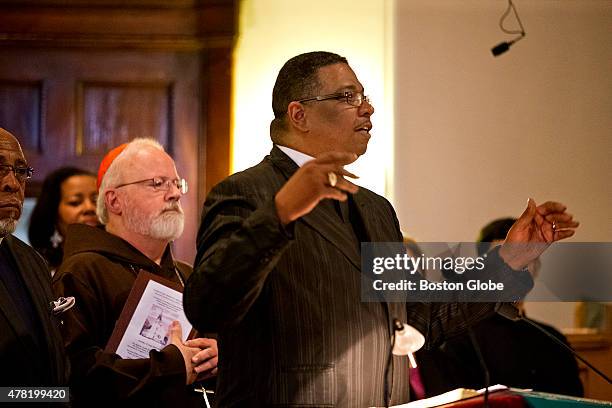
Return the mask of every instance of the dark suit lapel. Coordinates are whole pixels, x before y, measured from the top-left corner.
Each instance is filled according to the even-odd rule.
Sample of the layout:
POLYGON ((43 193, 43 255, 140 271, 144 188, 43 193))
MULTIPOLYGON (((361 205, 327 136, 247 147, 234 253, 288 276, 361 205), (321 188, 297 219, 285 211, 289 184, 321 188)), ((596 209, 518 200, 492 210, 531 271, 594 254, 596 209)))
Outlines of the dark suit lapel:
POLYGON ((11 325, 13 330, 16 334, 18 338, 22 338, 21 333, 25 333, 27 329, 25 324, 21 318, 19 318, 20 315, 17 310, 12 300, 11 301, 12 296, 7 289, 4 283, 0 280, 0 312, 4 315, 7 322, 11 325))
MULTIPOLYGON (((30 256, 36 256, 35 254, 28 254, 29 256, 23 256, 13 241, 13 237, 9 235, 4 238, 13 259, 17 268, 17 272, 21 274, 34 306, 43 332, 50 336, 58 329, 52 326, 52 320, 50 317, 51 312, 50 299, 51 294, 50 289, 50 275, 49 278, 49 291, 45 290, 38 272, 40 268, 30 256)), ((57 359, 60 358, 52 342, 48 341, 41 341, 40 344, 48 346, 47 355, 50 361, 52 368, 58 367, 57 359)), ((59 373, 54 374, 59 376, 59 373)))
POLYGON ((383 229, 383 226, 388 224, 388 220, 380 220, 377 215, 380 212, 372 210, 375 206, 380 205, 371 200, 364 194, 358 192, 351 197, 355 203, 355 207, 362 222, 369 242, 384 242, 389 240, 389 233, 383 229))
MULTIPOLYGON (((312 211, 298 220, 308 225, 343 253, 345 256, 356 268, 361 269, 361 263, 360 254, 351 235, 346 232, 344 228, 340 225, 340 219, 333 206, 328 200, 322 202, 312 211)), ((286 182, 298 169, 298 165, 275 145, 270 153, 270 159, 275 166, 283 175, 286 182)))
POLYGON ((352 235, 348 234, 345 228, 340 223, 340 219, 333 206, 333 202, 321 202, 312 212, 302 217, 301 221, 310 226, 344 254, 347 258, 356 268, 361 269, 361 264, 360 253, 352 235))
MULTIPOLYGON (((380 220, 378 216, 379 211, 373 211, 373 208, 379 204, 371 200, 364 194, 358 191, 358 192, 352 196, 352 198, 355 204, 354 209, 358 212, 358 216, 361 218, 365 231, 364 231, 368 238, 368 242, 385 242, 389 240, 389 232, 385 230, 383 226, 388 224, 388 220, 380 220)), ((383 306, 387 318, 389 333, 393 334, 392 321, 392 317, 390 311, 390 306, 388 302, 381 297, 380 302, 383 306)))
MULTIPOLYGON (((19 256, 18 252, 13 244, 11 235, 4 238, 17 268, 17 272, 21 274, 22 277, 38 315, 39 321, 43 322, 47 322, 50 311, 49 306, 47 303, 47 294, 42 288, 42 283, 37 273, 33 272, 29 273, 24 273, 24 271, 33 271, 37 269, 36 267, 32 265, 31 261, 28 257, 19 256)), ((48 332, 48 327, 43 327, 47 333, 48 332)))

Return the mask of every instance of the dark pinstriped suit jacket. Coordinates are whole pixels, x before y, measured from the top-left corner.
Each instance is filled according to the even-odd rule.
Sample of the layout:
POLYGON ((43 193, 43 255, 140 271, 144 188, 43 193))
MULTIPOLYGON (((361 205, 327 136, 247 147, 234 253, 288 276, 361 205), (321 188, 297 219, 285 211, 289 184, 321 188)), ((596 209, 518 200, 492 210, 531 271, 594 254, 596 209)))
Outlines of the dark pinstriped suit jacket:
MULTIPOLYGON (((409 305, 397 303, 361 303, 360 298, 360 256, 356 240, 339 227, 340 219, 331 205, 321 205, 285 229, 279 223, 274 204, 274 195, 297 169, 297 165, 275 146, 271 153, 259 165, 231 176, 212 189, 206 201, 197 242, 198 248, 194 271, 185 287, 184 302, 186 314, 198 330, 205 332, 218 331, 220 352, 217 402, 219 406, 272 406, 361 407, 383 405, 383 375, 390 344, 391 322, 394 317, 414 324, 432 340, 461 327, 450 318, 458 313, 452 305, 409 305)), ((398 241, 402 239, 395 212, 387 200, 362 187, 353 199, 369 241, 378 242, 398 241)), ((404 357, 394 357, 390 378, 393 405, 408 400, 408 363, 404 357)), ((477 318, 491 312, 491 307, 476 306, 470 316, 477 318)))

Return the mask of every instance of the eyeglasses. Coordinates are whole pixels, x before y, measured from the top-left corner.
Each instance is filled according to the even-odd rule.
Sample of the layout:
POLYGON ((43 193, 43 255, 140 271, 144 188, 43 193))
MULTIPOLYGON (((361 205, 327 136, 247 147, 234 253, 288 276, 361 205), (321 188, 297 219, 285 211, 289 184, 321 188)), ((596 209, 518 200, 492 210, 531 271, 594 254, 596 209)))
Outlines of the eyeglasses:
POLYGON ((169 191, 172 185, 178 188, 182 195, 188 193, 188 185, 186 180, 182 178, 176 179, 167 179, 159 177, 154 177, 156 178, 147 179, 126 183, 120 184, 114 188, 118 188, 126 186, 135 184, 146 183, 150 186, 156 191, 169 191))
POLYGON ((363 92, 359 92, 345 91, 346 92, 341 92, 330 94, 312 97, 299 100, 296 102, 304 103, 302 102, 317 101, 321 101, 333 99, 345 99, 346 103, 352 106, 359 107, 365 102, 371 105, 369 97, 364 95, 363 92))
POLYGON ((23 182, 26 180, 31 178, 34 172, 34 169, 28 166, 15 166, 7 164, 0 164, 0 178, 4 178, 8 175, 11 170, 19 182, 23 182))

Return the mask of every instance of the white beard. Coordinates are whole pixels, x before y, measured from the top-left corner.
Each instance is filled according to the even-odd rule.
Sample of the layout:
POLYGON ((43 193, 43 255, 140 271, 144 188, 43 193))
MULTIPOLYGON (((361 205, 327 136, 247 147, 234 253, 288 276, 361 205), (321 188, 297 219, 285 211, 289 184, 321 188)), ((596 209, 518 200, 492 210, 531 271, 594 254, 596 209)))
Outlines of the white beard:
POLYGON ((150 216, 142 212, 139 208, 128 203, 124 215, 124 222, 127 229, 138 234, 161 240, 172 241, 178 238, 182 234, 184 227, 184 214, 179 202, 175 202, 163 209, 160 214, 150 216))
POLYGON ((151 223, 150 228, 150 236, 157 239, 173 241, 182 235, 184 227, 184 213, 179 206, 180 211, 166 211, 154 218, 151 223))

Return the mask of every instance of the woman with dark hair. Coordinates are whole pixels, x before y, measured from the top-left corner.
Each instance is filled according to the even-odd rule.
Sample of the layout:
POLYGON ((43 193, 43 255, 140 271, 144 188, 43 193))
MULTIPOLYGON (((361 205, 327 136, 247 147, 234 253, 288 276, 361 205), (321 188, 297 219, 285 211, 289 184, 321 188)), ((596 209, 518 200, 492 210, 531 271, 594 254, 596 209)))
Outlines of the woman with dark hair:
POLYGON ((81 223, 94 226, 99 224, 96 214, 97 188, 95 175, 88 171, 73 167, 61 167, 48 175, 43 182, 41 193, 33 210, 30 220, 28 235, 31 245, 44 256, 53 271, 58 267, 62 260, 63 254, 63 242, 65 238, 66 226, 73 223, 81 223))

